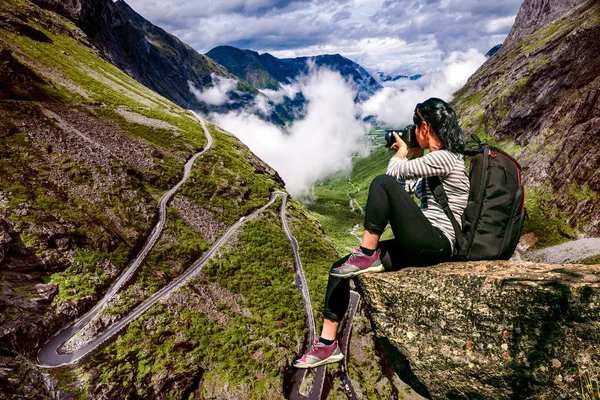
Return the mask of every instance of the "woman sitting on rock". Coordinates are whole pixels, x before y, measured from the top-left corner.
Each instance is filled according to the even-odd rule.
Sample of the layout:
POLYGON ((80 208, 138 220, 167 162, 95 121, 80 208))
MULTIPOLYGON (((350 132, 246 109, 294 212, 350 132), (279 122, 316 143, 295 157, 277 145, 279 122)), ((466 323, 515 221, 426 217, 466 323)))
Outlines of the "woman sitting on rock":
POLYGON ((457 220, 461 222, 461 217, 466 206, 469 192, 469 181, 465 171, 463 152, 464 148, 464 137, 453 109, 441 99, 431 98, 416 106, 413 117, 416 128, 416 137, 419 147, 411 148, 412 160, 406 158, 409 152, 407 144, 394 132, 395 143, 390 147, 397 151, 389 162, 386 175, 376 176, 369 189, 364 225, 365 229, 360 247, 335 263, 330 270, 325 302, 323 327, 321 335, 308 352, 293 363, 296 368, 309 368, 340 361, 344 358, 339 348, 336 338, 337 329, 348 308, 350 290, 349 279, 363 273, 396 270, 409 266, 433 265, 450 259, 455 244, 455 234, 451 223, 429 188, 427 177, 438 176, 447 194, 450 207, 457 220), (380 242, 380 237, 389 221, 395 239, 380 242), (419 197, 422 206, 417 206, 410 193, 419 197), (423 149, 430 149, 429 154, 423 155, 423 149))

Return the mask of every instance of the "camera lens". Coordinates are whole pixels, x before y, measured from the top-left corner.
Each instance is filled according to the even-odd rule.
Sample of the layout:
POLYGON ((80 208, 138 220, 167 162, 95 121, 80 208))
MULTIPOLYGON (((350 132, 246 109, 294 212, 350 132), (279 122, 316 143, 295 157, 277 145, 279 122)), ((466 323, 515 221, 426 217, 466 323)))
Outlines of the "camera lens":
POLYGON ((407 125, 404 129, 400 130, 395 130, 387 129, 384 137, 386 142, 385 147, 390 148, 395 142, 395 137, 393 136, 393 132, 396 132, 407 145, 410 148, 421 147, 416 139, 416 129, 415 125, 407 125))
POLYGON ((393 135, 394 130, 386 130, 385 136, 385 140, 386 142, 385 147, 389 148, 390 147, 395 143, 395 138, 393 135))

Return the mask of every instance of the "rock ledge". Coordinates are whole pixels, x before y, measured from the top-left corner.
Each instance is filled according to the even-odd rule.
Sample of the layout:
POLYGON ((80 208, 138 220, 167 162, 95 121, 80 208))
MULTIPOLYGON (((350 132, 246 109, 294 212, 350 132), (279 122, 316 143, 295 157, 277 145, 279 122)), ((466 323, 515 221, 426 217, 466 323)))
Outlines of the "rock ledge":
POLYGON ((377 335, 388 348, 391 361, 403 379, 421 393, 432 398, 526 398, 545 399, 581 397, 582 381, 596 380, 600 373, 600 265, 557 265, 502 261, 447 263, 425 268, 410 268, 397 272, 361 276, 358 283, 377 335))

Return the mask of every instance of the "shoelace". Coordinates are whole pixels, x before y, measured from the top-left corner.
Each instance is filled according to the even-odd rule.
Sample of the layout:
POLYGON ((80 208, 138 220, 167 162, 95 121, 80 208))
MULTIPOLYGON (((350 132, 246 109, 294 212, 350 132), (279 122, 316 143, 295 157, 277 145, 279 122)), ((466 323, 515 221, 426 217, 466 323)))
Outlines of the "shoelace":
POLYGON ((364 253, 360 252, 357 251, 352 253, 346 262, 338 267, 334 268, 334 270, 342 269, 345 264, 349 262, 355 258, 363 256, 367 256, 364 253))
POLYGON ((315 352, 317 348, 326 346, 328 346, 320 342, 316 342, 318 343, 314 343, 310 350, 306 353, 306 356, 308 356, 315 352))
POLYGON ((314 344, 313 345, 307 354, 308 355, 312 354, 318 347, 322 347, 323 346, 319 346, 319 342, 318 342, 314 344))

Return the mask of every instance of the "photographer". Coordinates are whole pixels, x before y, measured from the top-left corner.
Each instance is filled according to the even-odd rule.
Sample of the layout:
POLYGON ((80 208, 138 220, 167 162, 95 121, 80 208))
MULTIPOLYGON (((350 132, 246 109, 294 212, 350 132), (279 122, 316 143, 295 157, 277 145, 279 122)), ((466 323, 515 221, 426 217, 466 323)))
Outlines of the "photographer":
POLYGON ((344 358, 339 348, 336 338, 337 329, 347 310, 349 302, 349 279, 363 273, 397 270, 409 266, 433 265, 450 259, 454 248, 455 234, 451 223, 429 188, 427 176, 438 176, 447 194, 450 207, 459 222, 467 203, 469 188, 469 181, 465 171, 463 152, 464 146, 464 137, 453 109, 441 99, 432 98, 416 105, 413 117, 416 141, 415 146, 410 148, 413 158, 408 160, 409 147, 394 131, 393 135, 395 140, 391 146, 396 152, 389 162, 386 175, 376 176, 369 189, 364 225, 365 229, 360 247, 334 264, 331 269, 326 293, 323 326, 321 336, 307 353, 293 363, 298 368, 309 368, 340 361, 344 358), (380 242, 380 237, 389 221, 395 239, 380 242), (410 193, 419 197, 422 206, 417 206, 410 193), (423 156, 424 148, 431 151, 423 156))

